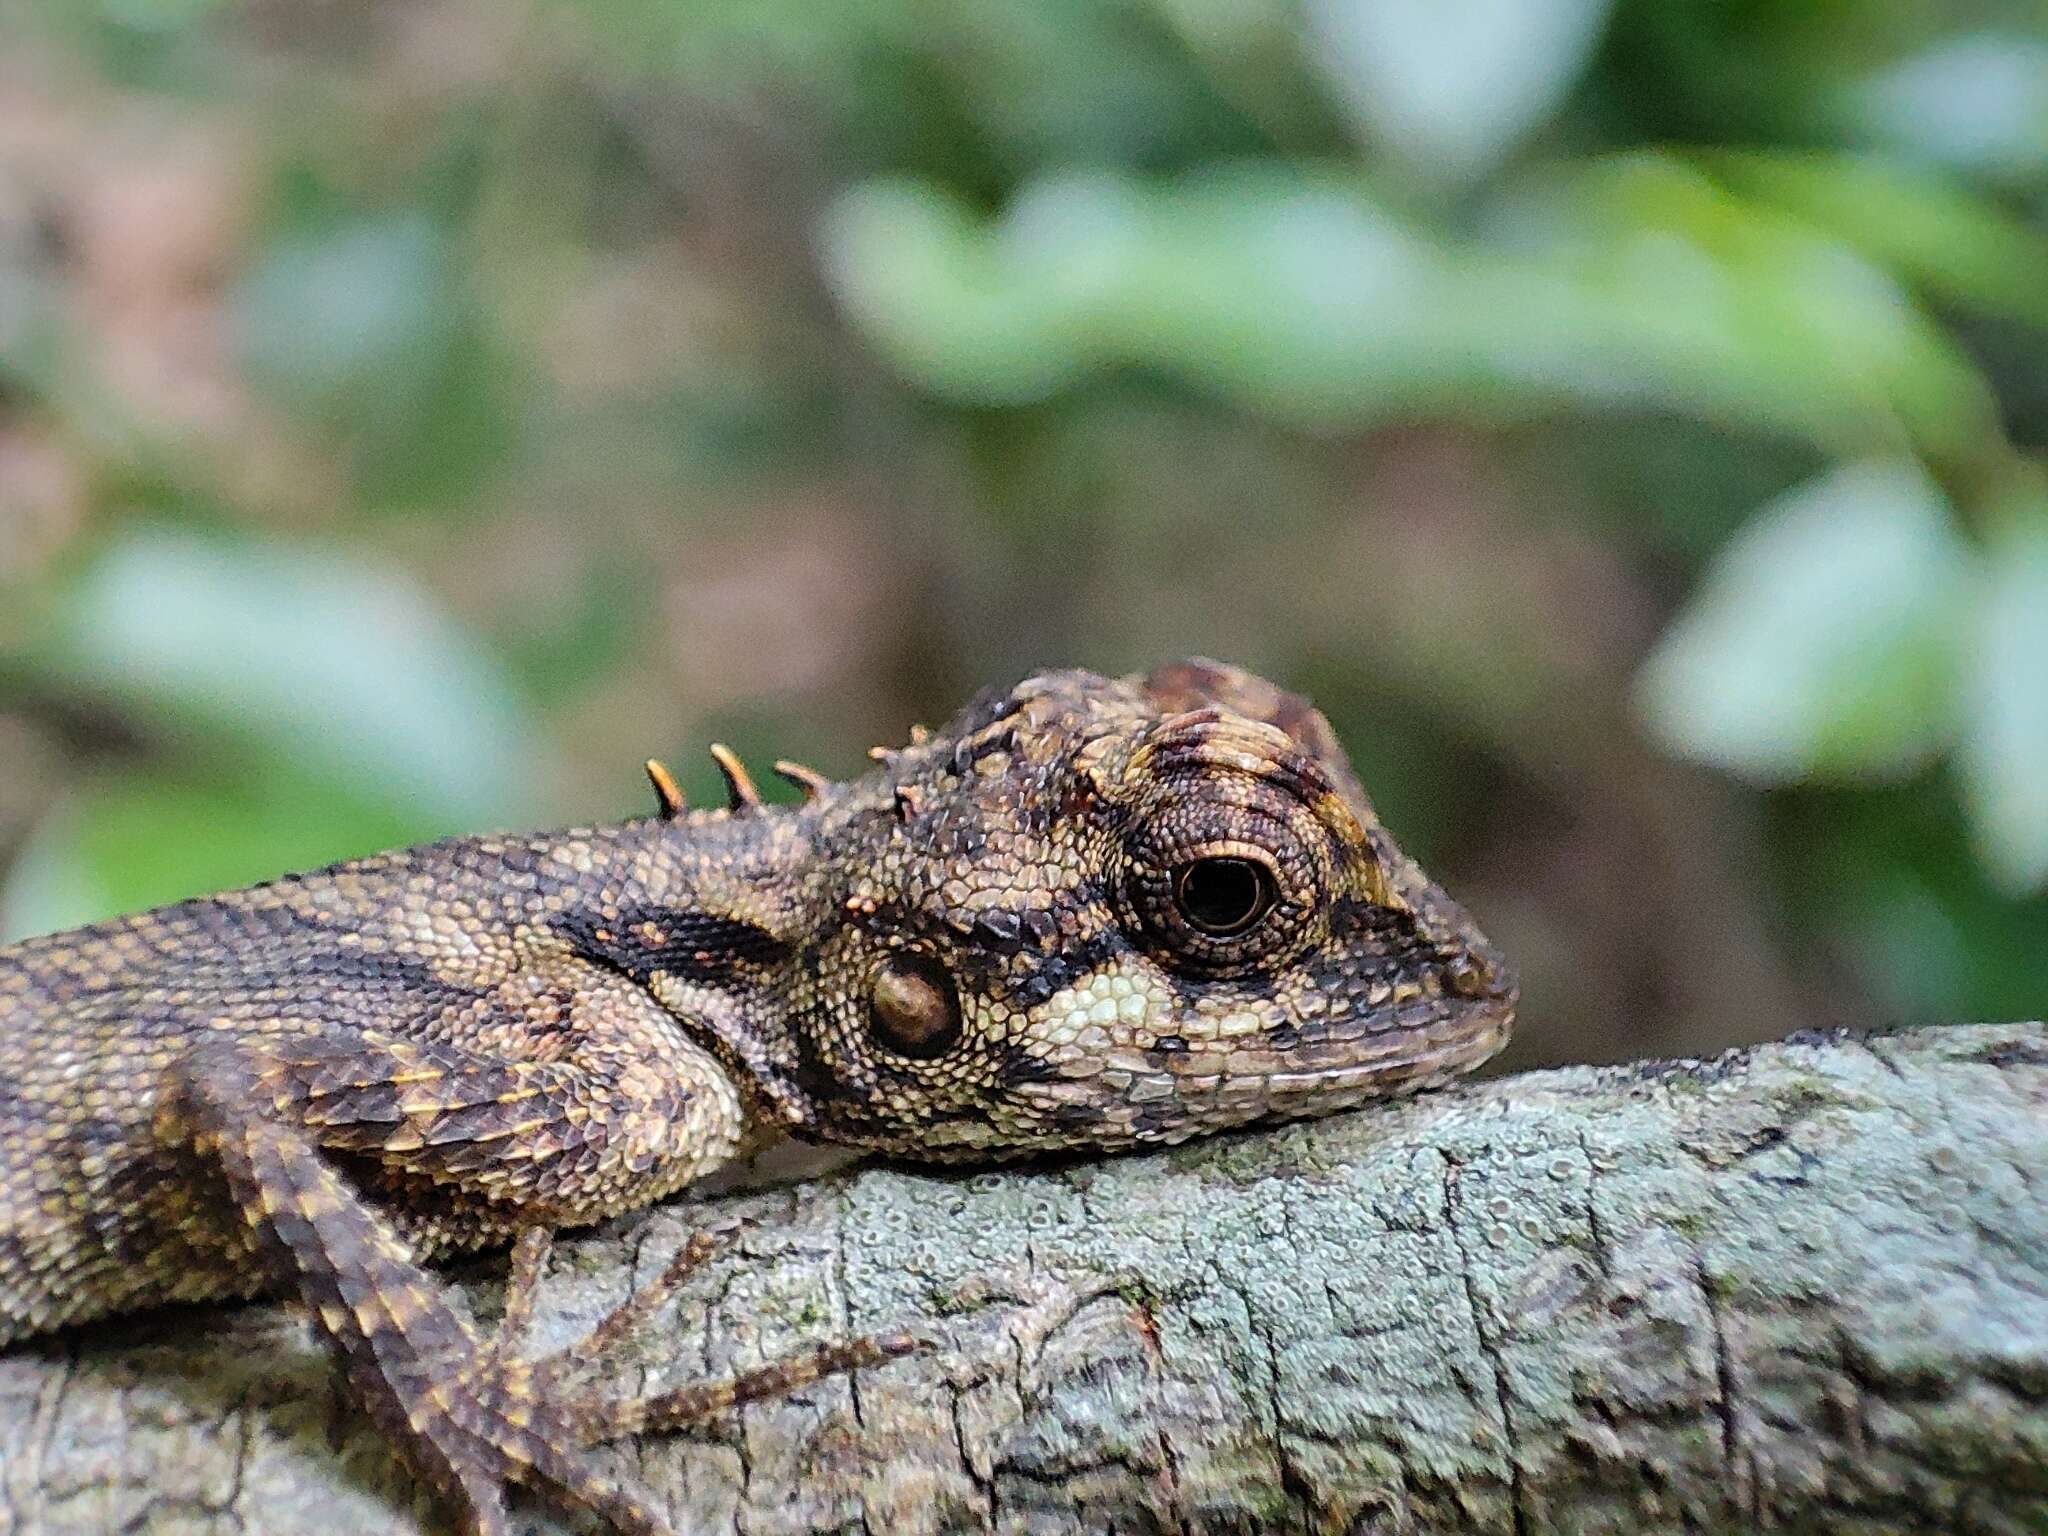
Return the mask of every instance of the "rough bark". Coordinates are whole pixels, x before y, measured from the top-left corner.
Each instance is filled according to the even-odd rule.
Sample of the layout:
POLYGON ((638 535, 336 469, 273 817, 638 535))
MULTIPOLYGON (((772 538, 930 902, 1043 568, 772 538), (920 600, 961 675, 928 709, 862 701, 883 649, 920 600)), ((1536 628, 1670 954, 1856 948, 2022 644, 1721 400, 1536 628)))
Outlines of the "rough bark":
MULTIPOLYGON (((696 1278, 619 1375, 658 1384, 753 1361, 822 1336, 928 1317, 941 1349, 618 1454, 667 1499, 681 1532, 1661 1532, 2038 1532, 2048 1528, 2048 1027, 1942 1028, 1873 1039, 1805 1038, 1704 1062, 1536 1072, 1325 1122, 1129 1158, 954 1177, 875 1166, 667 1209, 557 1248, 545 1305, 554 1334, 569 1335, 658 1268, 693 1225, 745 1213, 757 1221, 737 1250, 696 1278)), ((351 1409, 304 1324, 282 1308, 139 1318, 0 1356, 0 1533, 439 1531, 439 1517, 351 1409)), ((495 1306, 495 1262, 462 1272, 482 1316, 495 1306)), ((534 1530, 563 1529, 529 1504, 534 1530)))

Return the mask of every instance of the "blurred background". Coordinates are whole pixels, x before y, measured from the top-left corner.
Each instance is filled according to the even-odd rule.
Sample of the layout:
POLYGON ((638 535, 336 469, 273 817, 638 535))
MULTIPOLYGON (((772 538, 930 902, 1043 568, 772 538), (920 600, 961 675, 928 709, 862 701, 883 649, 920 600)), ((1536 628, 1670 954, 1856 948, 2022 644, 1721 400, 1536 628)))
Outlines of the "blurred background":
POLYGON ((1193 651, 1234 659, 1313 696, 1333 718, 1389 826, 1521 963, 1528 1002, 1510 1065, 1710 1050, 1803 1028, 2048 1013, 2048 197, 2048 17, 2039 1, 1147 0, 52 0, 0 19, 0 938, 444 833, 643 814, 642 757, 669 757, 696 799, 718 794, 704 741, 853 774, 867 748, 1047 663, 1127 670, 1193 651))

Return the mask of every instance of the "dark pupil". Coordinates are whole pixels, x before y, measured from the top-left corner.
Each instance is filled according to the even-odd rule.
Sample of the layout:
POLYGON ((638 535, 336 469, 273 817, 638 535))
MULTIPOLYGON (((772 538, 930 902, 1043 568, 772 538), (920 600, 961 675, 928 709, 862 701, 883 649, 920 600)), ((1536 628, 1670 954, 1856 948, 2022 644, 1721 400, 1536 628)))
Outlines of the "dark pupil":
POLYGON ((1176 886, 1176 900, 1185 919, 1196 928, 1215 935, 1231 935, 1247 929, 1262 916, 1269 901, 1268 877, 1260 865, 1241 858, 1224 857, 1199 860, 1181 869, 1176 886))

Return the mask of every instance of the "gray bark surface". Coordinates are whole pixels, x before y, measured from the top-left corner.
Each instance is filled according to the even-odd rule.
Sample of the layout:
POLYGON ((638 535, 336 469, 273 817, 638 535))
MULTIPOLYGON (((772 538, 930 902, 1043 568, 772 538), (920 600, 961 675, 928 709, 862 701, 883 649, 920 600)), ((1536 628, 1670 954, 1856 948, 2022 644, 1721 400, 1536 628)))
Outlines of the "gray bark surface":
MULTIPOLYGON (((556 1248, 543 1304, 546 1334, 567 1339, 657 1271, 694 1226, 751 1218, 740 1245, 693 1279, 613 1375, 655 1387, 756 1362, 826 1336, 928 1319, 937 1350, 613 1453, 665 1498, 687 1533, 1471 1532, 2035 1532, 2048 1531, 2048 1027, 1949 1027, 1869 1039, 1803 1038, 1702 1062, 1534 1072, 1312 1124, 1099 1162, 946 1177, 878 1166, 668 1207, 556 1248)), ((305 1323, 282 1307, 143 1316, 0 1355, 0 1533, 441 1531, 443 1518, 354 1411, 305 1323)), ((458 1271, 482 1319, 494 1314, 500 1261, 458 1271)), ((526 1503, 533 1530, 568 1530, 526 1503)))

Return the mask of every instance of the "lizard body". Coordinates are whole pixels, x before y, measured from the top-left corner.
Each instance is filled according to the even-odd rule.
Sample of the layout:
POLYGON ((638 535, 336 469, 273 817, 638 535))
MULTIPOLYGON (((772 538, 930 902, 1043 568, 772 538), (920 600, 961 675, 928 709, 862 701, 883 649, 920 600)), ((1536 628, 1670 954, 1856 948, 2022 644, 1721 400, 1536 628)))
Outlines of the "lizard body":
POLYGON ((0 949, 0 1341, 157 1303, 296 1293, 339 1347, 361 1400, 480 1533, 505 1530, 502 1483, 530 1481, 633 1532, 668 1529, 640 1492, 606 1477, 580 1447, 629 1430, 670 1427, 733 1401, 903 1352, 907 1335, 835 1345, 744 1379, 635 1403, 578 1398, 519 1347, 544 1233, 646 1206, 780 1133, 944 1163, 1168 1142, 1237 1125, 1322 1113, 1441 1082, 1484 1061, 1507 1039, 1514 981, 1467 916, 1402 855, 1376 819, 1322 717, 1301 700, 1237 670, 1190 661, 1127 680, 1056 671, 990 696, 844 786, 791 767, 804 804, 766 807, 730 755, 731 809, 687 812, 661 772, 662 815, 555 835, 457 838, 0 949), (420 1261, 521 1237, 502 1336, 484 1342, 420 1261))

